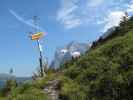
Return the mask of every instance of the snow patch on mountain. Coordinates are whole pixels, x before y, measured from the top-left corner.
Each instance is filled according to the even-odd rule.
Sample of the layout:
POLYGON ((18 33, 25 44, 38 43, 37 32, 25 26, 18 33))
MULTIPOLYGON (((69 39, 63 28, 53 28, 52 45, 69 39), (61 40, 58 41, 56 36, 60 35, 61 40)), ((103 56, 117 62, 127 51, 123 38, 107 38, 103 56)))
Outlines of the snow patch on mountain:
POLYGON ((89 43, 79 43, 74 41, 72 42, 71 42, 67 45, 64 47, 60 48, 56 50, 54 59, 51 64, 50 67, 56 69, 57 69, 61 66, 60 65, 69 60, 73 58, 71 57, 77 57, 78 55, 78 57, 86 52, 91 46, 91 44, 89 43))

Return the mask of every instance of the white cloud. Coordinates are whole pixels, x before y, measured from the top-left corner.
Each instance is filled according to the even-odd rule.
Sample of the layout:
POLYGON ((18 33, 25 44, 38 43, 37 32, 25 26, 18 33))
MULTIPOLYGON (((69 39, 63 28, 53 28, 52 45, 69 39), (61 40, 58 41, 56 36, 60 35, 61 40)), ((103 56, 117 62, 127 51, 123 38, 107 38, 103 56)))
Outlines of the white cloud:
POLYGON ((105 0, 88 0, 88 6, 92 7, 96 7, 104 3, 105 0))
POLYGON ((106 31, 110 28, 116 26, 118 26, 120 22, 121 21, 123 16, 126 16, 125 12, 129 13, 128 14, 128 17, 126 18, 130 18, 131 16, 132 13, 133 15, 133 4, 133 0, 132 1, 132 2, 128 3, 130 4, 125 4, 126 8, 124 9, 123 10, 123 11, 118 10, 120 11, 113 11, 109 13, 110 14, 103 19, 105 20, 101 20, 96 23, 99 24, 105 24, 104 29, 101 31, 104 32, 106 31))
POLYGON ((35 28, 39 30, 40 31, 44 31, 44 29, 42 27, 34 25, 32 21, 30 20, 26 20, 19 15, 14 11, 10 9, 9 11, 16 19, 25 24, 33 28, 35 28))
POLYGON ((104 3, 105 0, 83 0, 85 1, 77 0, 60 0, 61 2, 60 1, 60 6, 57 12, 57 14, 56 18, 59 23, 64 26, 65 29, 71 29, 76 28, 82 25, 88 25, 89 23, 93 23, 92 24, 96 22, 97 18, 97 16, 99 13, 98 14, 99 10, 97 13, 97 9, 94 9, 95 6, 95 8, 99 6, 104 3), (92 15, 93 12, 93 17, 92 15))
POLYGON ((84 1, 78 0, 61 0, 60 8, 58 10, 56 20, 61 23, 66 29, 70 29, 78 27, 82 25, 90 25, 90 22, 93 25, 97 25, 95 24, 102 25, 100 24, 104 25, 105 24, 103 31, 105 31, 109 28, 113 27, 114 26, 118 26, 121 20, 121 18, 124 14, 123 10, 127 11, 128 13, 133 11, 133 3, 131 3, 127 6, 129 7, 125 6, 129 3, 122 3, 126 1, 122 0, 124 1, 118 0, 119 1, 111 0, 110 1, 104 0, 82 0, 84 1), (109 12, 109 15, 107 15, 109 10, 112 10, 112 12, 109 12), (120 5, 118 8, 118 4, 120 5))
POLYGON ((110 28, 116 26, 118 26, 120 22, 121 21, 123 16, 125 16, 125 12, 121 11, 114 11, 110 12, 108 16, 105 18, 104 19, 105 25, 103 31, 104 32, 108 30, 110 28))
POLYGON ((71 13, 77 9, 77 6, 73 5, 70 7, 69 6, 67 7, 61 8, 57 14, 57 19, 60 20, 67 16, 71 15, 71 13))
POLYGON ((81 25, 81 23, 80 19, 68 19, 70 18, 66 19, 64 22, 64 26, 65 25, 67 29, 69 29, 77 27, 81 25))
POLYGON ((103 20, 99 20, 95 22, 98 24, 104 24, 106 22, 103 20))
POLYGON ((128 5, 127 12, 129 13, 133 13, 133 4, 129 4, 131 5, 128 5))
POLYGON ((61 1, 61 6, 58 11, 57 14, 57 20, 62 24, 63 24, 66 29, 69 29, 77 27, 81 25, 81 20, 78 18, 77 17, 74 12, 78 9, 78 7, 75 3, 76 0, 61 0, 62 2, 61 1))

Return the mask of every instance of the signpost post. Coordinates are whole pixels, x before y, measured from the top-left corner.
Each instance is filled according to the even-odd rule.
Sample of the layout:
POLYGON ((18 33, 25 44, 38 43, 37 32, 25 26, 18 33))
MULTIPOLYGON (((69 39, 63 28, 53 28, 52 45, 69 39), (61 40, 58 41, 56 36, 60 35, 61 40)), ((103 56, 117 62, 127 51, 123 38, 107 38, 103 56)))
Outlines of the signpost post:
POLYGON ((38 20, 37 16, 34 16, 33 18, 34 24, 36 26, 35 29, 34 35, 33 33, 30 37, 31 37, 31 40, 37 41, 37 43, 39 51, 40 57, 39 56, 40 70, 40 76, 43 77, 45 73, 43 69, 43 58, 42 51, 43 53, 42 47, 39 40, 41 39, 44 33, 42 32, 38 32, 37 27, 36 29, 37 25, 37 20, 38 20))
POLYGON ((40 55, 39 59, 40 65, 40 71, 41 77, 45 76, 42 74, 44 74, 43 69, 43 59, 42 52, 42 48, 40 43, 38 39, 37 42, 39 50, 40 55))

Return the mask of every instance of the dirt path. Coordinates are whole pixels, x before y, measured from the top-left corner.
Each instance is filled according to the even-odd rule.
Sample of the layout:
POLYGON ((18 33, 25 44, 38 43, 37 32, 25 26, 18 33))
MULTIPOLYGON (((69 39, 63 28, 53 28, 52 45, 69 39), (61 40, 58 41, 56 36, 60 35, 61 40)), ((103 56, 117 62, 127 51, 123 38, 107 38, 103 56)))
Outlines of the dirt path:
POLYGON ((49 81, 48 84, 44 89, 44 93, 47 94, 48 98, 48 100, 60 100, 58 99, 59 95, 58 90, 57 91, 59 81, 57 80, 51 80, 53 81, 49 81))

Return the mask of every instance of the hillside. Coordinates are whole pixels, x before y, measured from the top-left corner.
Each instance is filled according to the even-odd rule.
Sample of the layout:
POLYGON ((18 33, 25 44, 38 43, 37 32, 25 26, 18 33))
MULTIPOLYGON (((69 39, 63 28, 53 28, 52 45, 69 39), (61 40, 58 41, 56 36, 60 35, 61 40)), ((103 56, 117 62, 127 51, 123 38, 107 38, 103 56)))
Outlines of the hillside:
POLYGON ((93 45, 90 50, 89 50, 83 55, 78 59, 73 59, 64 63, 58 71, 54 71, 50 69, 48 70, 47 75, 47 76, 40 78, 35 79, 37 80, 32 80, 21 85, 22 86, 17 86, 15 82, 13 81, 7 81, 7 84, 5 88, 4 88, 0 91, 0 95, 2 99, 0 97, 0 100, 7 100, 5 99, 14 100, 59 100, 57 99, 52 99, 50 98, 57 97, 61 100, 133 100, 133 34, 132 30, 133 26, 133 16, 132 18, 119 24, 121 25, 114 30, 102 40, 101 38, 93 44, 93 45))
POLYGON ((67 81, 63 81, 61 87, 60 97, 63 98, 60 100, 132 100, 133 98, 132 94, 133 92, 133 32, 128 32, 121 36, 113 38, 114 39, 109 40, 103 44, 98 46, 94 49, 88 52, 77 61, 73 62, 67 62, 64 66, 64 76, 67 81), (79 98, 77 99, 72 99, 74 98, 79 98))

